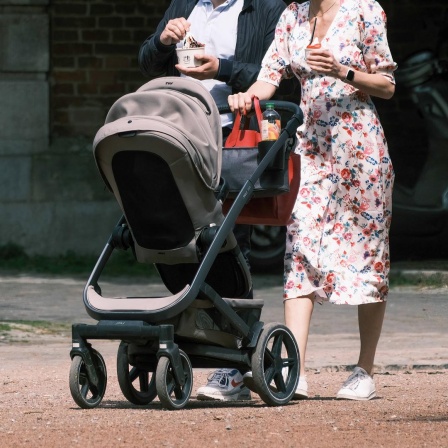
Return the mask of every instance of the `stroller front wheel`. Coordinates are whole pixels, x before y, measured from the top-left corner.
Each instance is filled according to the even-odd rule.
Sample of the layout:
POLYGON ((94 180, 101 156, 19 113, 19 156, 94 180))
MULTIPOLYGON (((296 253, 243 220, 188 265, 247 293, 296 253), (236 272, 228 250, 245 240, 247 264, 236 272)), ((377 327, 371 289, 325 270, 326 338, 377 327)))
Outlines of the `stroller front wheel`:
POLYGON ((78 406, 84 409, 90 409, 99 405, 103 398, 105 393, 107 382, 107 375, 105 362, 100 353, 95 350, 92 350, 91 354, 95 367, 96 373, 98 377, 98 384, 96 385, 90 380, 84 359, 78 355, 73 357, 70 369, 69 380, 69 384, 71 395, 78 406))
POLYGON ((136 405, 146 405, 153 401, 156 398, 157 394, 155 382, 155 372, 140 366, 130 366, 128 358, 128 343, 121 341, 117 354, 117 377, 120 388, 123 394, 128 401, 136 405))
POLYGON ((170 410, 176 410, 184 408, 188 401, 191 395, 193 384, 193 374, 191 362, 185 352, 179 349, 179 352, 185 377, 185 382, 183 386, 180 385, 176 382, 171 361, 168 357, 162 356, 159 360, 156 372, 156 387, 158 396, 163 406, 164 407, 170 410))

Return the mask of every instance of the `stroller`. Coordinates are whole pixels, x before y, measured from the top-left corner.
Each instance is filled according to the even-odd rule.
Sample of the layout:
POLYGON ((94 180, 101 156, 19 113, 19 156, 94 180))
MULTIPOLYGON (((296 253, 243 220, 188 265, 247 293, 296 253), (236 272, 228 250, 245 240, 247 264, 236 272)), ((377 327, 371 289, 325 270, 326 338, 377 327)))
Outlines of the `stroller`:
POLYGON ((226 197, 226 181, 220 177, 222 136, 219 112, 226 107, 217 107, 208 91, 198 81, 176 77, 165 77, 148 82, 137 91, 117 100, 108 113, 105 124, 97 133, 93 146, 95 161, 106 186, 114 194, 123 214, 114 229, 85 286, 83 298, 87 313, 98 322, 94 324, 73 324, 69 384, 73 400, 82 408, 95 408, 105 395, 107 380, 106 366, 102 355, 87 341, 95 339, 120 340, 117 356, 117 375, 120 388, 127 400, 136 405, 147 405, 158 397, 163 407, 172 410, 184 408, 192 394, 193 368, 230 367, 252 373, 249 386, 268 406, 285 405, 292 397, 297 386, 300 363, 296 341, 287 327, 277 323, 264 324, 260 319, 263 300, 242 299, 252 287, 249 269, 232 232, 237 216, 251 196, 254 182, 266 168, 278 148, 288 139, 293 139, 302 118, 300 109, 294 103, 284 103, 294 115, 275 144, 246 183, 225 217, 222 211, 222 203, 226 197), (163 297, 104 297, 98 280, 114 250, 131 250, 138 262, 154 264, 170 294, 163 297))

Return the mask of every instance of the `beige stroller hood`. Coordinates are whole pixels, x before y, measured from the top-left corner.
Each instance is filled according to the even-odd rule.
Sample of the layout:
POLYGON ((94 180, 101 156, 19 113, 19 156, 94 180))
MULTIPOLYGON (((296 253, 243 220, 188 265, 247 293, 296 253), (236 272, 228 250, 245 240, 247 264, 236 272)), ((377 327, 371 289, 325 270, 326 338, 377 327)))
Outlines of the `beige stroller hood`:
MULTIPOLYGON (((220 184, 222 135, 220 116, 216 104, 207 89, 200 82, 190 78, 172 77, 165 77, 150 81, 139 88, 136 92, 123 96, 113 104, 106 117, 105 124, 98 132, 94 140, 93 146, 94 152, 98 144, 105 138, 113 134, 126 132, 152 130, 155 122, 161 123, 168 123, 181 131, 191 144, 185 147, 189 150, 191 159, 207 187, 214 190, 220 184)), ((167 127, 166 132, 172 132, 167 127)))

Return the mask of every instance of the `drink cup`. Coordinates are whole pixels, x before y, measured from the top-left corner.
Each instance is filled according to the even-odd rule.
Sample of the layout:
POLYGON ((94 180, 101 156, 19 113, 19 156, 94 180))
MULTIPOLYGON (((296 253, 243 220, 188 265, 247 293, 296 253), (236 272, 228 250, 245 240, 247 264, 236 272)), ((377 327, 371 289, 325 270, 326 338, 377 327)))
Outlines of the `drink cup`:
POLYGON ((180 48, 176 49, 178 60, 179 65, 189 68, 201 66, 202 62, 195 59, 195 55, 203 55, 205 51, 205 47, 199 47, 195 48, 180 48))
POLYGON ((322 47, 319 43, 318 45, 310 46, 306 47, 305 50, 306 59, 308 59, 308 57, 311 51, 318 49, 321 49, 322 47))

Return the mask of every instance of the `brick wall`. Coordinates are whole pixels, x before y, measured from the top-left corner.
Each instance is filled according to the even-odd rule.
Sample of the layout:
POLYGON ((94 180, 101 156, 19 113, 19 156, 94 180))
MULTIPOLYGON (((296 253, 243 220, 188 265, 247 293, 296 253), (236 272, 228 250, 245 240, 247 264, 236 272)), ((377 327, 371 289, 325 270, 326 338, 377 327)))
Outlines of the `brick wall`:
POLYGON ((52 88, 51 129, 52 136, 80 136, 92 137, 103 122, 108 109, 120 95, 133 91, 146 81, 137 68, 137 55, 140 44, 153 30, 169 4, 168 0, 53 0, 51 8, 51 50, 52 58, 51 81, 52 88))

